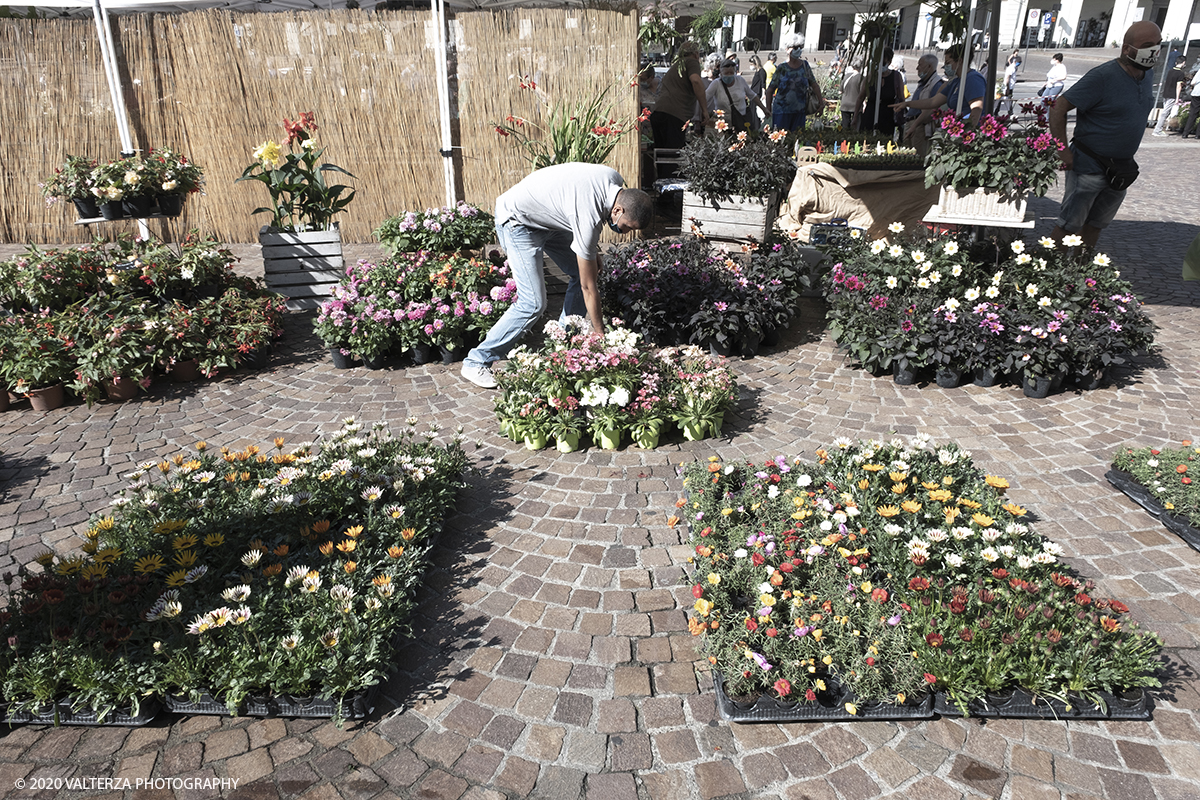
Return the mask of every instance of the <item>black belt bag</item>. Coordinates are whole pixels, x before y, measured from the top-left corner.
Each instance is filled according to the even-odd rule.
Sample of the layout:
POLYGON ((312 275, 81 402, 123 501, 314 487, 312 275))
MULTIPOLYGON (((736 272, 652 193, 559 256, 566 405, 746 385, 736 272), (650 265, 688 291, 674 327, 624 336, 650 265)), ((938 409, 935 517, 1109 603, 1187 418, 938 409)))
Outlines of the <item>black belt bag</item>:
POLYGON ((1073 142, 1074 146, 1101 165, 1104 169, 1110 188, 1117 191, 1121 191, 1126 189, 1135 182, 1139 175, 1139 166, 1133 158, 1113 158, 1101 156, 1084 145, 1076 138, 1073 142))

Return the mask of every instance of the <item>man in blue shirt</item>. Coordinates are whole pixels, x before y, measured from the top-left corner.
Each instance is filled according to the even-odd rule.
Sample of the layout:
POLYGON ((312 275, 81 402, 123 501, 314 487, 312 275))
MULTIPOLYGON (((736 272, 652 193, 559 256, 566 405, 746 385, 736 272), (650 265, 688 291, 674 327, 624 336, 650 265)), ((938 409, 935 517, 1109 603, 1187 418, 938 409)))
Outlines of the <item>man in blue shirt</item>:
POLYGON ((917 109, 936 109, 945 105, 958 114, 960 89, 963 83, 962 76, 966 76, 961 109, 963 116, 968 118, 968 127, 976 127, 981 117, 987 86, 986 78, 976 70, 968 69, 964 74, 963 45, 954 45, 946 50, 943 71, 948 81, 931 97, 920 99, 911 99, 892 105, 894 109, 912 108, 917 109))
POLYGON ((1155 89, 1152 72, 1161 48, 1162 35, 1157 25, 1146 21, 1134 23, 1125 34, 1119 58, 1092 69, 1055 101, 1049 116, 1050 133, 1061 142, 1067 142, 1066 124, 1068 112, 1077 109, 1074 144, 1060 153, 1066 175, 1064 196, 1051 238, 1060 241, 1068 234, 1078 234, 1088 249, 1094 249, 1101 230, 1111 222, 1124 199, 1126 191, 1111 188, 1103 166, 1085 150, 1106 159, 1132 159, 1139 147, 1145 130, 1147 117, 1155 102, 1155 89))

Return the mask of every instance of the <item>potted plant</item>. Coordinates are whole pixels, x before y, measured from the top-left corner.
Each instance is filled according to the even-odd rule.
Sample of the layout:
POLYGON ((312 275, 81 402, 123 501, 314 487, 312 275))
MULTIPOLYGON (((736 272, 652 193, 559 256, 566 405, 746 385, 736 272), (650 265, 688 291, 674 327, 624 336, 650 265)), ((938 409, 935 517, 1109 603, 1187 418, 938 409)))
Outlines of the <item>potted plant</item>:
POLYGON ((177 217, 182 211, 183 201, 189 193, 199 192, 203 184, 203 170, 185 156, 169 148, 162 148, 148 152, 147 160, 154 172, 154 179, 157 186, 157 201, 160 212, 167 217, 177 217))
POLYGON ((44 183, 39 185, 49 205, 60 199, 72 200, 81 219, 93 219, 100 216, 99 207, 96 202, 94 175, 96 161, 85 157, 68 155, 64 164, 44 183))
POLYGON ((494 218, 485 211, 461 201, 456 206, 437 209, 428 209, 422 212, 409 211, 386 219, 374 232, 379 241, 394 254, 422 251, 438 253, 459 253, 482 248, 495 238, 494 218))
POLYGON ((75 339, 75 377, 70 387, 91 406, 102 394, 113 400, 124 401, 135 396, 139 387, 145 389, 151 384, 153 367, 157 357, 151 332, 146 323, 146 305, 130 309, 127 303, 115 298, 97 299, 82 310, 82 315, 74 321, 71 333, 75 339))
POLYGON ((681 172, 690 185, 684 196, 684 220, 692 219, 705 236, 765 241, 772 228, 780 194, 790 187, 797 167, 791 157, 791 146, 785 131, 775 131, 768 135, 750 134, 744 131, 733 138, 717 135, 695 137, 681 152, 681 172), (723 210, 739 212, 735 214, 722 214, 723 210))
POLYGON ((53 331, 61 324, 61 318, 44 319, 11 317, 0 323, 0 334, 3 338, 3 348, 0 352, 0 380, 6 392, 10 389, 16 394, 28 396, 35 411, 47 411, 61 406, 64 401, 64 383, 72 377, 74 346, 53 331))
POLYGON ((968 129, 963 121, 950 112, 942 112, 938 118, 939 131, 933 137, 926 167, 926 186, 941 186, 939 207, 942 217, 1024 220, 1027 195, 1044 196, 1057 179, 1059 163, 1058 152, 1065 146, 1050 134, 1047 113, 1053 100, 1022 105, 1022 117, 983 116, 977 129, 968 129))
POLYGON ((325 152, 313 137, 318 128, 313 114, 305 111, 296 122, 285 119, 287 153, 274 141, 268 140, 254 150, 254 160, 236 181, 258 181, 267 187, 272 206, 256 208, 252 213, 270 213, 272 221, 260 231, 267 287, 290 298, 289 308, 315 308, 340 276, 343 266, 340 232, 334 219, 354 198, 355 190, 343 184, 328 184, 324 173, 335 172, 354 177, 350 172, 335 164, 319 162, 325 152))
MULTIPOLYGON (((101 199, 110 202, 121 201, 120 213, 123 217, 142 218, 151 216, 158 191, 154 167, 141 156, 136 154, 124 155, 97 168, 94 179, 101 199)), ((106 203, 102 203, 101 210, 106 219, 117 218, 112 207, 105 208, 106 203)))

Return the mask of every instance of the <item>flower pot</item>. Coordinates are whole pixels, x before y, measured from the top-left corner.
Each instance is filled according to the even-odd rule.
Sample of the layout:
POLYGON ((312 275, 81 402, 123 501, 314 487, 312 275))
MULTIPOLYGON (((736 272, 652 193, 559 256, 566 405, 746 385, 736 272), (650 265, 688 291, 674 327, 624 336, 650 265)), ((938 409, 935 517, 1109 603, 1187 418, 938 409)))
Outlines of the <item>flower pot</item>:
POLYGON ((466 353, 466 349, 462 347, 452 348, 443 345, 439 345, 439 349, 441 361, 444 365, 452 364, 461 361, 466 353))
POLYGON ((272 346, 268 343, 264 343, 244 354, 240 361, 239 366, 245 369, 264 369, 269 366, 270 361, 273 350, 272 346))
POLYGON ((708 426, 706 422, 693 420, 683 423, 682 429, 685 439, 689 441, 698 441, 706 438, 706 434, 708 426))
POLYGON ((386 361, 386 354, 362 354, 361 358, 364 367, 369 370, 378 370, 384 368, 386 361))
POLYGON ((142 195, 134 197, 126 197, 121 201, 123 213, 125 217, 134 218, 144 218, 149 217, 153 214, 155 198, 150 195, 142 195))
POLYGON ((164 194, 158 196, 158 207, 161 214, 170 218, 178 217, 182 211, 184 200, 184 195, 180 194, 164 194))
POLYGON ((910 365, 902 367, 898 362, 893 364, 893 374, 894 382, 899 385, 911 385, 916 383, 916 369, 910 365))
POLYGON ((335 222, 330 230, 289 232, 276 231, 267 226, 260 229, 259 239, 263 261, 265 281, 268 289, 288 298, 288 309, 292 311, 314 309, 327 297, 331 296, 333 289, 346 274, 339 226, 335 222))
POLYGON ((123 210, 121 201, 109 201, 104 203, 100 204, 99 209, 102 218, 110 221, 123 219, 125 215, 123 210))
POLYGON ((574 431, 556 436, 556 448, 559 452, 568 453, 578 450, 580 445, 581 435, 578 431, 574 431))
POLYGON ((101 216, 100 208, 98 202, 93 198, 73 198, 73 202, 78 214, 81 219, 94 219, 101 216))
POLYGON ((658 429, 653 429, 642 434, 634 436, 634 440, 638 447, 648 450, 655 449, 658 445, 660 437, 660 433, 658 429))
POLYGON ((944 388, 956 388, 961 384, 962 378, 962 372, 958 369, 943 367, 936 370, 936 381, 938 386, 944 388))
POLYGON ((58 384, 54 386, 28 390, 28 395, 33 411, 44 412, 56 409, 63 405, 65 398, 63 384, 58 384))
POLYGON ((732 345, 728 340, 722 343, 715 339, 708 339, 708 348, 712 356, 717 357, 727 357, 731 355, 732 351, 732 345))
POLYGON ((430 363, 434 358, 435 350, 433 345, 428 343, 418 343, 413 346, 411 350, 413 363, 418 366, 430 363))
POLYGON ((1026 375, 1023 378, 1023 393, 1027 397, 1035 399, 1044 399, 1050 395, 1052 387, 1052 379, 1049 377, 1026 375))
POLYGON ((710 202, 690 191, 685 191, 682 200, 683 207, 682 216, 686 230, 689 219, 694 219, 701 227, 705 236, 726 239, 765 241, 771 232, 778 209, 778 191, 763 197, 752 197, 733 195, 730 199, 710 202))
POLYGON ((525 435, 524 440, 526 449, 533 451, 544 449, 548 441, 548 437, 544 434, 537 434, 535 435, 525 435))
POLYGON ((939 203, 933 215, 940 218, 949 218, 969 220, 979 220, 981 225, 991 221, 1024 221, 1028 201, 1024 198, 1017 201, 1003 201, 998 193, 981 188, 969 189, 960 192, 953 187, 943 185, 940 190, 939 203))
POLYGON ((775 347, 779 345, 782 338, 780 329, 772 327, 765 330, 762 337, 761 346, 766 347, 775 347))
POLYGON ((745 358, 756 356, 763 338, 761 334, 749 334, 742 338, 739 344, 739 351, 741 356, 745 358))
POLYGON ((1092 371, 1080 374, 1075 377, 1075 383, 1078 388, 1085 391, 1089 391, 1098 389, 1105 383, 1106 377, 1106 369, 1099 369, 1092 371))
POLYGON ((620 447, 622 439, 622 430, 611 428, 610 429, 596 430, 594 436, 596 442, 602 449, 609 450, 615 450, 620 447))
POLYGON ((333 364, 336 369, 347 369, 351 368, 353 364, 353 360, 350 355, 343 353, 343 348, 337 347, 333 347, 330 351, 333 364))
POLYGON ((974 370, 973 377, 973 384, 982 387, 992 387, 998 382, 1000 375, 998 371, 991 367, 979 367, 974 370))
POLYGON ((196 381, 200 376, 197 358, 177 362, 171 367, 170 376, 172 381, 179 383, 196 381))
POLYGON ((138 381, 128 378, 122 378, 106 381, 104 383, 105 392, 109 400, 116 402, 125 402, 131 400, 137 395, 138 387, 138 381))

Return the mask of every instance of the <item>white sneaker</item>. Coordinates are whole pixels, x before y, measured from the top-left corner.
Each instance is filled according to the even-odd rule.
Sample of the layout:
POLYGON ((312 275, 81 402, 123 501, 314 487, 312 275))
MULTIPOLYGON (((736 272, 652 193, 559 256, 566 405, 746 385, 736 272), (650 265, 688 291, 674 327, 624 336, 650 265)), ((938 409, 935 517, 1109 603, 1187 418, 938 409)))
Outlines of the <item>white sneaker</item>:
POLYGON ((461 371, 461 376, 476 385, 482 388, 489 389, 496 388, 498 384, 489 366, 477 366, 464 362, 461 371))
POLYGON ((1168 135, 1166 132, 1161 131, 1157 131, 1152 133, 1153 136, 1160 137, 1164 137, 1168 135))

